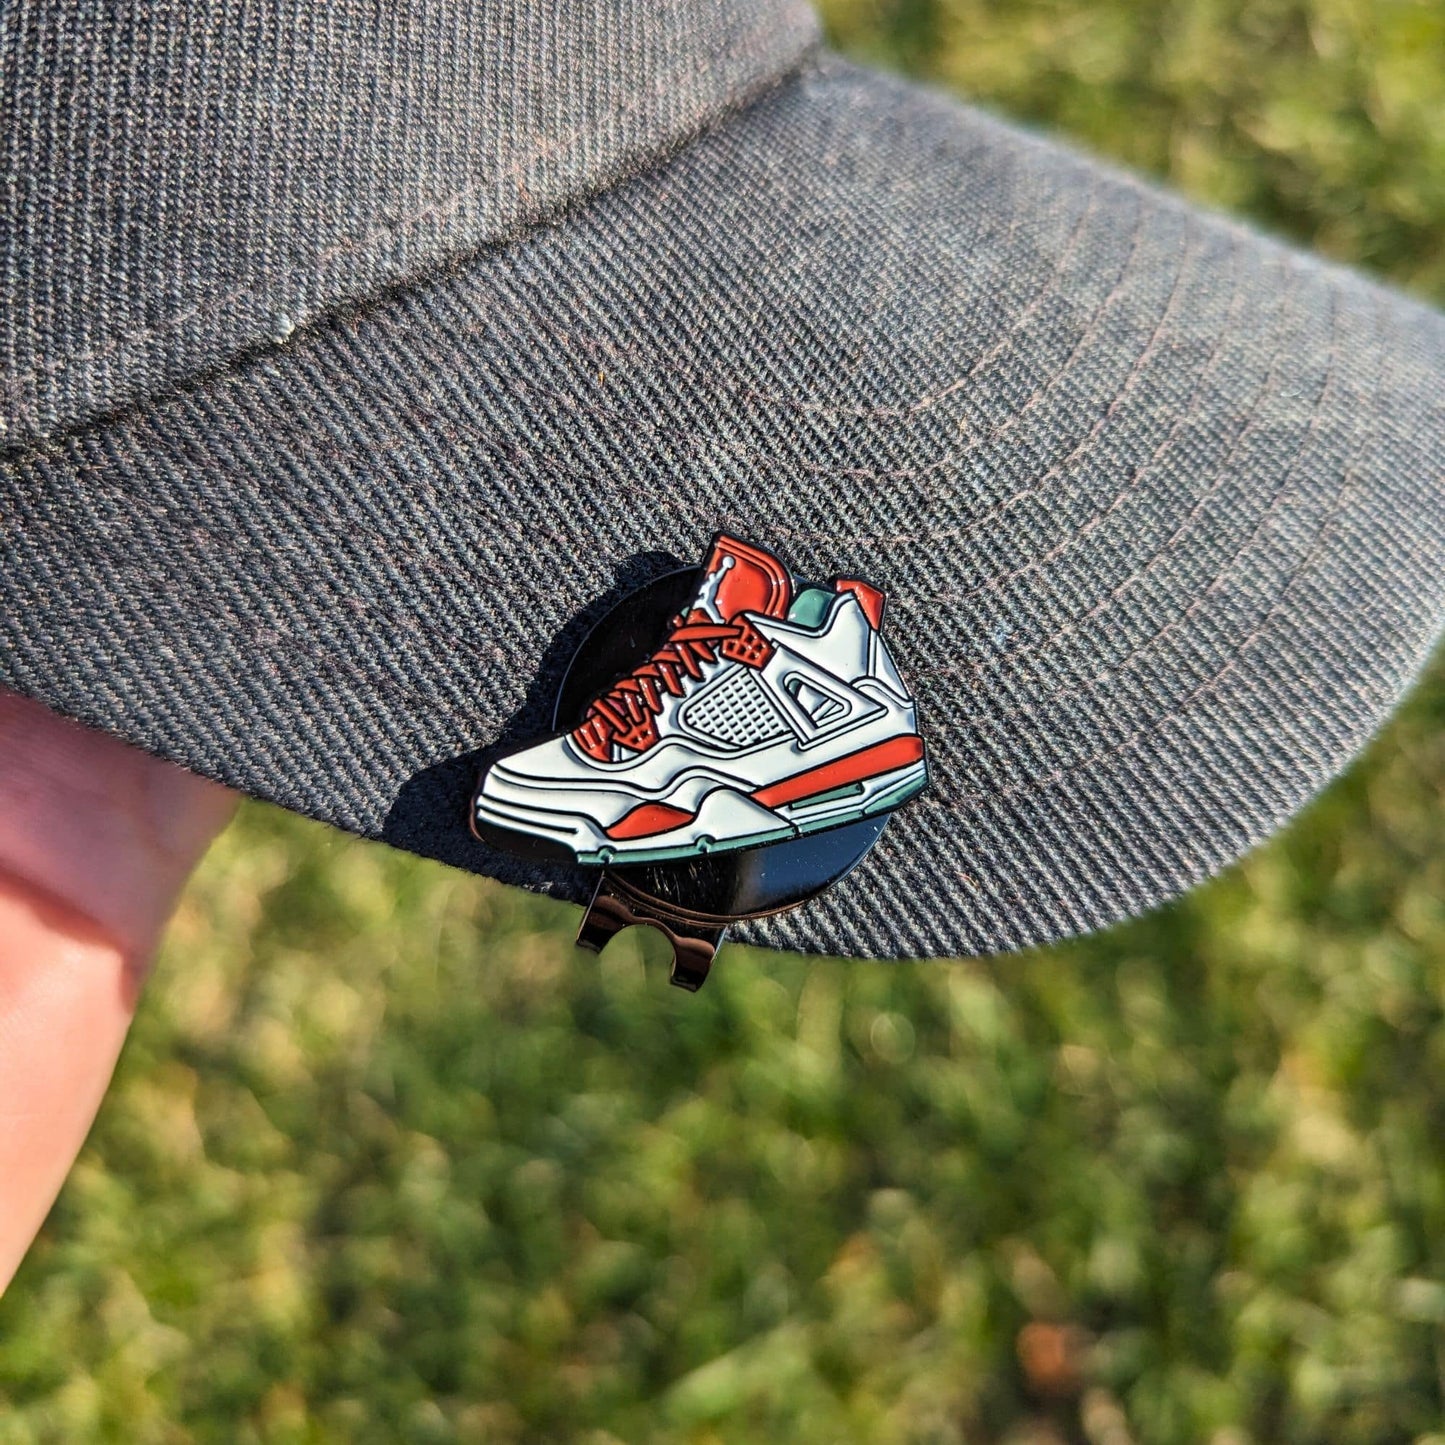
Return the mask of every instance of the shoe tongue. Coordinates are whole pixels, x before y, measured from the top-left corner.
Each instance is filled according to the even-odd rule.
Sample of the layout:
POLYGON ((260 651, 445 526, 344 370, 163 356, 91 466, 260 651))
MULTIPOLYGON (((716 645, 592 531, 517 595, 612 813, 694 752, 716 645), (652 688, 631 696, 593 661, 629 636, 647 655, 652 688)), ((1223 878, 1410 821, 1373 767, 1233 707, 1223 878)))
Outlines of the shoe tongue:
POLYGON ((786 617, 792 600, 792 579, 786 568, 771 554, 732 537, 719 534, 705 564, 703 581, 693 608, 723 622, 729 622, 742 612, 754 612, 781 619, 786 617))

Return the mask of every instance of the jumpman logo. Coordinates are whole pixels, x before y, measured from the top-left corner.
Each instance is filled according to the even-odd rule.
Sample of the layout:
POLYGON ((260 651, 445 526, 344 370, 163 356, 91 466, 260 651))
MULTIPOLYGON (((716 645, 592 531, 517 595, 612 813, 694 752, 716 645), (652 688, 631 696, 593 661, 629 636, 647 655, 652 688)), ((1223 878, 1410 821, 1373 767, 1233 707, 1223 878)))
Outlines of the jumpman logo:
POLYGON ((718 623, 726 621, 717 605, 718 593, 727 572, 731 570, 736 561, 731 555, 724 555, 720 560, 718 566, 705 578, 695 603, 697 609, 718 623))

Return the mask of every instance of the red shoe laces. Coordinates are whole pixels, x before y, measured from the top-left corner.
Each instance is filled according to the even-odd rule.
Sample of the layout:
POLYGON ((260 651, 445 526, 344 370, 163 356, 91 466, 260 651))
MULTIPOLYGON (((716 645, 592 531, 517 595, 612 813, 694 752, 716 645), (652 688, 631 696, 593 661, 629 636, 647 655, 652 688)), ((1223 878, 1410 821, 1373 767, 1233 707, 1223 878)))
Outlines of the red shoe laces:
POLYGON ((717 644, 743 635, 743 628, 736 624, 684 621, 673 627, 666 640, 649 658, 592 703, 577 730, 593 747, 645 726, 662 708, 665 693, 679 698, 686 691, 684 678, 701 679, 703 664, 717 661, 717 644))

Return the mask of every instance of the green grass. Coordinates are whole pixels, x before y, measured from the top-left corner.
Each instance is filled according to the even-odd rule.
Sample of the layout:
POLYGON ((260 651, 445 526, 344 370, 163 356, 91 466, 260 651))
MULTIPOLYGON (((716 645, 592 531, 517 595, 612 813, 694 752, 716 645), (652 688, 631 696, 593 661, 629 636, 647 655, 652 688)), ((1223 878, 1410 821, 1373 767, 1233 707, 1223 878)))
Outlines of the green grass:
MULTIPOLYGON (((0 1440, 926 1442, 1445 1442, 1445 673, 1440 668, 1364 760, 1280 839, 1189 900, 1104 936, 1014 958, 927 966, 815 963, 733 948, 697 997, 668 989, 657 939, 627 937, 597 960, 571 949, 575 913, 250 805, 192 884, 100 1122, 47 1228, 0 1308, 0 1440)), ((1445 10, 1425 3, 837 3, 827 7, 836 38, 854 53, 956 85, 1000 109, 1051 126, 1439 299, 1445 291, 1445 10)))

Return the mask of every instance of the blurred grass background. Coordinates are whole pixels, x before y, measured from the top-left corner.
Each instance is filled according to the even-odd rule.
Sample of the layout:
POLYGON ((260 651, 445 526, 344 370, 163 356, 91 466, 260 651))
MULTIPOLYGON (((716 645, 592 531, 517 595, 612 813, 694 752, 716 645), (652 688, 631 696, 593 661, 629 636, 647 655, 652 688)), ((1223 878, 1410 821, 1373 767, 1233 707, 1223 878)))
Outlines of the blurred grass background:
MULTIPOLYGON (((1283 837, 1189 900, 1107 935, 1019 957, 931 966, 811 963, 735 948, 696 998, 668 989, 657 939, 625 937, 598 962, 571 949, 575 913, 249 805, 191 886, 99 1124, 48 1226, 0 1308, 0 1442, 91 1441, 1083 1442, 1445 1442, 1445 672, 1439 667, 1369 754, 1283 837)), ((837 44, 1078 140, 1434 298, 1445 299, 1445 6, 1356 0, 833 0, 823 8, 837 44)))

